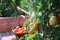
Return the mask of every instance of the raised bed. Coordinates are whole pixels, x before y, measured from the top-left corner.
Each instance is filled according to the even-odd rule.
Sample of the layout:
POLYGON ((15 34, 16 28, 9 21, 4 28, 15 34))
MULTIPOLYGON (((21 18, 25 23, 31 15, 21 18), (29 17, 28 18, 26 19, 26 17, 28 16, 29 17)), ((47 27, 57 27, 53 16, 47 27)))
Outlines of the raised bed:
POLYGON ((29 18, 29 16, 25 16, 25 18, 24 20, 22 16, 18 16, 20 17, 0 17, 0 33, 9 32, 11 31, 13 27, 15 27, 19 25, 22 26, 25 20, 29 18))

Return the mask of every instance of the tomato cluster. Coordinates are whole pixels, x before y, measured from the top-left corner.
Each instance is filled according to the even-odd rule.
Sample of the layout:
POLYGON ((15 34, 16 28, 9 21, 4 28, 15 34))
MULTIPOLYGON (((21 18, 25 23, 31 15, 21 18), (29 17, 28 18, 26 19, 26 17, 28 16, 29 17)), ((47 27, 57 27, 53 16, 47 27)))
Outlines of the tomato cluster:
MULTIPOLYGON (((28 27, 33 28, 32 25, 34 25, 34 28, 37 30, 39 30, 40 23, 39 22, 37 23, 33 24, 35 23, 30 23, 28 27)), ((33 32, 34 29, 30 29, 29 32, 29 34, 34 34, 34 30, 33 32)))
POLYGON ((19 28, 21 27, 18 26, 12 30, 14 33, 21 34, 25 34, 25 28, 23 27, 19 28))

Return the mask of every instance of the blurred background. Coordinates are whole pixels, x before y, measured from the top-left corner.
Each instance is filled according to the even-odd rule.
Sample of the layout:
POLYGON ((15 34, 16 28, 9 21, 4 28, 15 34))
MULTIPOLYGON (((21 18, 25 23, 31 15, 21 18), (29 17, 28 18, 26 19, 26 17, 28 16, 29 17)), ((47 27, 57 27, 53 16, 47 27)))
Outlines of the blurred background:
POLYGON ((42 12, 43 14, 43 15, 47 13, 47 14, 51 14, 51 13, 55 14, 56 12, 60 10, 60 0, 0 0, 0 16, 3 17, 16 17, 23 14, 23 15, 27 15, 23 13, 25 12, 20 11, 22 10, 17 9, 18 6, 26 11, 28 11, 30 13, 34 11, 37 12, 42 12))

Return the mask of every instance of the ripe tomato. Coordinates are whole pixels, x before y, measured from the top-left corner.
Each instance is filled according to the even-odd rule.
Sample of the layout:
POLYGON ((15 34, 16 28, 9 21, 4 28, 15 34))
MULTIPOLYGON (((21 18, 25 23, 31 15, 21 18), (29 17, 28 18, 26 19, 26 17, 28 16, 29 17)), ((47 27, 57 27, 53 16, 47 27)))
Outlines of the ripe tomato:
POLYGON ((13 31, 15 34, 18 30, 17 29, 13 29, 13 31))
POLYGON ((19 34, 19 31, 15 32, 18 34, 19 34))
POLYGON ((35 29, 38 30, 39 30, 40 23, 36 23, 35 25, 35 29))
POLYGON ((22 29, 23 28, 19 28, 18 31, 21 31, 22 29))
POLYGON ((18 29, 19 34, 25 34, 25 30, 24 27, 18 29))
POLYGON ((58 15, 59 19, 60 17, 60 12, 58 15))
POLYGON ((34 34, 33 30, 31 30, 33 29, 29 30, 29 34, 34 34))
POLYGON ((19 26, 17 26, 16 29, 19 29, 19 26))
POLYGON ((57 17, 59 23, 60 21, 60 13, 58 13, 58 19, 57 17))
POLYGON ((24 27, 20 28, 17 26, 14 30, 13 28, 13 32, 19 34, 25 34, 25 28, 24 27))

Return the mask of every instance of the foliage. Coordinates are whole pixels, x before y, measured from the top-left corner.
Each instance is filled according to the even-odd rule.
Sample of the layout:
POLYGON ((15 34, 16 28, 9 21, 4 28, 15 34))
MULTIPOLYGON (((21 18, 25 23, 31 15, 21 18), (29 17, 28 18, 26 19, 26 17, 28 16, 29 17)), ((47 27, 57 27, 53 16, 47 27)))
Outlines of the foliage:
MULTIPOLYGON (((53 26, 50 25, 49 20, 50 20, 51 16, 55 16, 57 18, 56 16, 58 11, 60 10, 59 6, 60 7, 59 3, 60 1, 59 0, 57 1, 57 0, 30 0, 28 3, 30 5, 28 9, 28 11, 31 13, 32 16, 32 12, 35 12, 33 13, 35 15, 31 19, 29 18, 29 20, 28 20, 29 22, 26 22, 24 23, 25 26, 25 23, 27 23, 28 26, 29 22, 33 22, 33 23, 39 22, 40 20, 41 24, 40 24, 40 29, 38 33, 39 35, 38 36, 40 36, 40 37, 34 36, 34 37, 30 38, 30 40, 35 40, 34 37, 36 37, 36 40, 59 40, 60 36, 58 36, 60 32, 59 31, 60 28, 59 28, 60 24, 59 23, 57 23, 53 26), (35 21, 39 19, 39 21, 35 21), (32 20, 32 21, 29 21, 32 20), (29 10, 29 9, 31 9, 29 10), (31 11, 31 10, 33 10, 31 11), (57 30, 57 29, 59 29, 57 30), (33 18, 34 18, 34 19, 33 18)), ((34 30, 36 33, 33 34, 36 34, 37 33, 36 30, 34 30)), ((52 22, 53 20, 55 21, 53 17, 52 22)), ((26 3, 27 4, 27 3, 26 3)), ((31 16, 30 17, 31 17, 31 16)), ((51 23, 52 24, 52 23, 51 23)), ((33 27, 32 27, 33 28, 33 27)), ((30 36, 31 37, 31 36, 30 36)), ((29 39, 28 39, 29 40, 29 39)))
MULTIPOLYGON (((0 0, 0 16, 5 17, 11 17, 9 16, 14 17, 15 17, 23 14, 23 12, 19 11, 17 8, 17 6, 21 5, 20 4, 20 0, 0 0)), ((24 14, 24 15, 25 15, 26 14, 24 14)))

